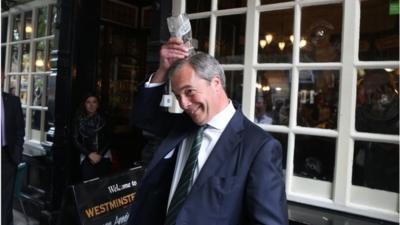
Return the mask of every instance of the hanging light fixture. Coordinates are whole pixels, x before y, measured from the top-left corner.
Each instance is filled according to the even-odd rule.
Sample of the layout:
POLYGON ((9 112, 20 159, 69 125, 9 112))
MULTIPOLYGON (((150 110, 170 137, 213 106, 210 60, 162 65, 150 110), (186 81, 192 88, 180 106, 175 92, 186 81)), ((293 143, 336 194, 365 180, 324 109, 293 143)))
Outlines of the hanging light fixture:
POLYGON ((300 42, 300 48, 302 48, 306 46, 307 44, 307 40, 303 38, 302 38, 300 42))
POLYGON ((271 43, 273 39, 273 35, 269 33, 266 35, 265 34, 265 39, 268 45, 269 44, 271 43))
POLYGON ((32 27, 29 25, 28 24, 25 28, 25 32, 28 33, 32 33, 32 27))
POLYGON ((35 65, 38 67, 43 67, 44 65, 44 61, 42 59, 38 59, 35 61, 35 65))
POLYGON ((290 38, 291 43, 293 43, 294 39, 294 35, 290 35, 289 40, 290 38))
POLYGON ((285 42, 284 41, 280 41, 278 44, 279 49, 282 51, 284 50, 285 46, 285 42))
POLYGON ((265 39, 261 39, 259 42, 261 48, 264 48, 266 46, 267 42, 265 39))

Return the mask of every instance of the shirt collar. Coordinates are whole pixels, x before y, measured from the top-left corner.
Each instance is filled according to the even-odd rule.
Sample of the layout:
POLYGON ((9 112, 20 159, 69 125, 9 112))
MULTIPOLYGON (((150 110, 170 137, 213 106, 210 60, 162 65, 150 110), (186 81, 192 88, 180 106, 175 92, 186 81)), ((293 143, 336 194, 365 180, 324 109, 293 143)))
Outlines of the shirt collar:
POLYGON ((224 130, 227 125, 235 113, 236 110, 235 109, 232 103, 232 101, 229 101, 229 103, 225 109, 224 109, 213 117, 207 124, 208 125, 213 128, 220 130, 224 130))

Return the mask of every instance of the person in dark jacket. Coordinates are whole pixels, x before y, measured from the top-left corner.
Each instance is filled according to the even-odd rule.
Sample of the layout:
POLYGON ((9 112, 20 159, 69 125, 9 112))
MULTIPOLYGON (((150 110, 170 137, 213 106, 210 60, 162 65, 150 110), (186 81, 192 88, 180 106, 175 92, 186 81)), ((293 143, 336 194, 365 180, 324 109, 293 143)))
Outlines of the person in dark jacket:
POLYGON ((110 173, 111 169, 110 132, 109 125, 104 114, 100 110, 98 97, 93 94, 88 94, 84 97, 76 116, 74 122, 73 141, 75 146, 80 152, 80 159, 81 175, 82 181, 104 176, 110 173))
POLYGON ((1 224, 8 225, 13 225, 13 216, 12 211, 13 205, 14 189, 17 170, 17 166, 21 162, 23 149, 25 130, 25 126, 20 99, 17 97, 2 91, 1 100, 1 147, 1 177, 2 182, 1 191, 2 207, 1 216, 2 220, 1 224))

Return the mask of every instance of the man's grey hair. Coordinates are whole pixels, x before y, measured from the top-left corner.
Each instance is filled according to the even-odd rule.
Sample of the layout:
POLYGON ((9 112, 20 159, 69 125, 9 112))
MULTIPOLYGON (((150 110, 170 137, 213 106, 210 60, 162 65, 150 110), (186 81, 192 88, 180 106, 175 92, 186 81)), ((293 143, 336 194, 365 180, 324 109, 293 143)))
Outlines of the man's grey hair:
POLYGON ((202 79, 209 81, 211 81, 214 76, 219 76, 222 86, 225 88, 226 81, 224 71, 222 67, 218 61, 214 57, 210 55, 205 53, 200 52, 184 59, 179 60, 173 63, 168 72, 168 77, 170 78, 175 75, 177 71, 185 65, 188 64, 192 67, 196 74, 202 79))

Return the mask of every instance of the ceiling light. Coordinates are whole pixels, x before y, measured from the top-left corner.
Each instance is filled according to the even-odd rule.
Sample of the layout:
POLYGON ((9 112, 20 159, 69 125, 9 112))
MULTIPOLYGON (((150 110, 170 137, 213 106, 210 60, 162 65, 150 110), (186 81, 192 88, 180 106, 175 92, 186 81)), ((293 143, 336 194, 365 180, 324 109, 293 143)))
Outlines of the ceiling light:
POLYGON ((267 34, 266 36, 265 34, 265 39, 268 45, 269 44, 271 43, 273 39, 273 35, 271 34, 267 34))

